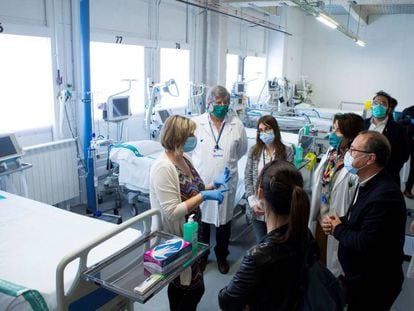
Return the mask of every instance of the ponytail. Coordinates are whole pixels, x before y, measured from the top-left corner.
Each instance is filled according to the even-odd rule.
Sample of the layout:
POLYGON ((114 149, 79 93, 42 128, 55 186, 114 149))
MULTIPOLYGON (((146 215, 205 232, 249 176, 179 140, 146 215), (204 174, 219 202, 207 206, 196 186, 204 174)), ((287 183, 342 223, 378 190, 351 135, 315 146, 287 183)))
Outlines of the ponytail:
POLYGON ((298 245, 300 249, 304 250, 307 239, 308 231, 308 222, 310 210, 310 204, 308 196, 302 187, 295 185, 292 190, 292 197, 290 207, 290 211, 288 227, 287 238, 291 238, 298 245))

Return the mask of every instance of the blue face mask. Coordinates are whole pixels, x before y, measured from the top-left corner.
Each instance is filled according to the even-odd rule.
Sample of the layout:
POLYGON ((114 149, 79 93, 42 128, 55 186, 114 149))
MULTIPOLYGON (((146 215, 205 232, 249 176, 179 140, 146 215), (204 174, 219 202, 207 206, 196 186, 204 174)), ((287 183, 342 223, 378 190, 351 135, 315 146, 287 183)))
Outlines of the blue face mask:
POLYGON ((188 137, 184 145, 183 146, 183 152, 190 152, 194 150, 197 145, 197 137, 193 136, 189 136, 191 137, 188 137))
POLYGON ((340 137, 333 132, 332 131, 329 135, 329 143, 333 148, 338 149, 339 146, 341 141, 342 141, 342 137, 340 137))
POLYGON ((358 171, 367 166, 367 164, 359 168, 354 167, 352 163, 353 163, 354 159, 354 157, 350 155, 350 153, 349 151, 345 153, 344 160, 344 167, 352 174, 356 175, 358 172, 358 171))
POLYGON ((264 144, 269 145, 273 142, 275 137, 273 131, 269 132, 261 132, 259 135, 260 140, 264 143, 264 144))
POLYGON ((387 112, 387 108, 382 105, 378 104, 374 104, 372 108, 372 113, 373 117, 378 118, 383 118, 385 117, 387 112))

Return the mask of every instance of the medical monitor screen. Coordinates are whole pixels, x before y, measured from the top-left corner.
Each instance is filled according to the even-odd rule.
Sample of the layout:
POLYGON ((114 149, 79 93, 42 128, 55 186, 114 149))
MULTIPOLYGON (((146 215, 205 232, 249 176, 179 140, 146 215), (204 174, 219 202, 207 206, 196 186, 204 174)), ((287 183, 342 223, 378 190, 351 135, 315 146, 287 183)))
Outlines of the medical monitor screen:
POLYGON ((0 137, 0 160, 4 160, 17 157, 20 156, 20 150, 16 146, 14 141, 13 141, 11 136, 2 136, 4 137, 0 137))
POLYGON ((119 97, 115 97, 110 100, 108 107, 108 120, 111 121, 118 121, 126 119, 128 119, 130 115, 129 96, 121 96, 119 97))
POLYGON ((238 94, 246 92, 245 91, 245 84, 243 83, 238 83, 237 86, 237 92, 238 94))
POLYGON ((159 110, 158 113, 160 117, 163 124, 164 124, 166 120, 170 115, 170 113, 166 110, 159 110))

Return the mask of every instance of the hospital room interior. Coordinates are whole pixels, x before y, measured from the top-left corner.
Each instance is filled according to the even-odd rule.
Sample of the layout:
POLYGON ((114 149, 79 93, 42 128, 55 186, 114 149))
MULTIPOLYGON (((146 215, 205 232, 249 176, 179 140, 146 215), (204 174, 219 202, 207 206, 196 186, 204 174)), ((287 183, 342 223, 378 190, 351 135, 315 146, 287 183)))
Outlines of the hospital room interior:
MULTIPOLYGON (((396 248, 397 266, 403 278, 389 306, 396 311, 414 310, 414 191, 414 107, 411 98, 414 68, 414 0, 369 0, 260 0, 38 0, 24 1, 0 0, 0 253, 0 310, 294 310, 267 305, 258 288, 266 283, 256 276, 257 287, 235 299, 247 261, 272 238, 272 219, 291 219, 293 211, 279 218, 263 187, 273 167, 297 172, 300 183, 289 185, 291 203, 298 187, 306 196, 306 240, 315 245, 316 261, 341 289, 340 308, 318 310, 359 310, 353 299, 346 252, 350 247, 339 231, 350 226, 361 192, 383 175, 388 177, 396 202, 403 214, 396 246, 385 233, 393 217, 384 220, 368 258, 381 258, 396 248), (384 143, 378 153, 357 146, 370 137, 384 143), (342 173, 348 182, 341 185, 341 200, 333 202, 336 179, 342 173), (399 156, 400 165, 379 163, 378 157, 385 148, 391 162, 399 156), (361 176, 373 167, 379 170, 365 181, 361 176), (387 135, 390 124, 400 134, 387 135), (390 167, 399 167, 393 176, 390 167)), ((376 270, 376 278, 386 274, 383 289, 387 287, 389 266, 385 264, 376 270)), ((274 292, 274 300, 283 301, 283 295, 274 292)), ((363 284, 379 283, 368 278, 363 284)), ((282 227, 291 226, 289 220, 282 227)))

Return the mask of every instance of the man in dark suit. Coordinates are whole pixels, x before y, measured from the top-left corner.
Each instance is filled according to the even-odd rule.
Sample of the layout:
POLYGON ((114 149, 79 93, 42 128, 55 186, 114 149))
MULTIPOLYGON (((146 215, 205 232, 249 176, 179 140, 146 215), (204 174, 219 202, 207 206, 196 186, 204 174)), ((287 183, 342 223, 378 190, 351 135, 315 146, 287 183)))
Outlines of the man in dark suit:
POLYGON ((365 129, 376 131, 385 135, 387 138, 391 145, 391 155, 386 168, 389 173, 400 188, 400 171, 405 162, 408 160, 409 154, 409 147, 406 133, 403 127, 396 123, 390 115, 392 110, 395 109, 396 101, 387 93, 383 91, 378 91, 373 99, 372 112, 372 117, 365 120, 365 129))
POLYGON ((397 122, 405 128, 409 143, 410 163, 410 169, 408 178, 405 185, 404 195, 410 199, 414 199, 414 196, 411 191, 413 187, 414 183, 414 106, 410 106, 402 111, 401 116, 397 122))
POLYGON ((359 180, 359 186, 352 204, 346 215, 340 218, 336 215, 327 216, 323 220, 323 228, 326 234, 331 234, 339 241, 338 256, 344 272, 344 281, 347 291, 348 311, 357 310, 389 310, 400 292, 403 281, 402 265, 403 261, 403 248, 405 236, 406 209, 403 195, 388 173, 384 168, 390 155, 391 147, 385 136, 374 131, 364 131, 355 138, 349 150, 345 156, 344 165, 351 173, 357 173, 359 180))

